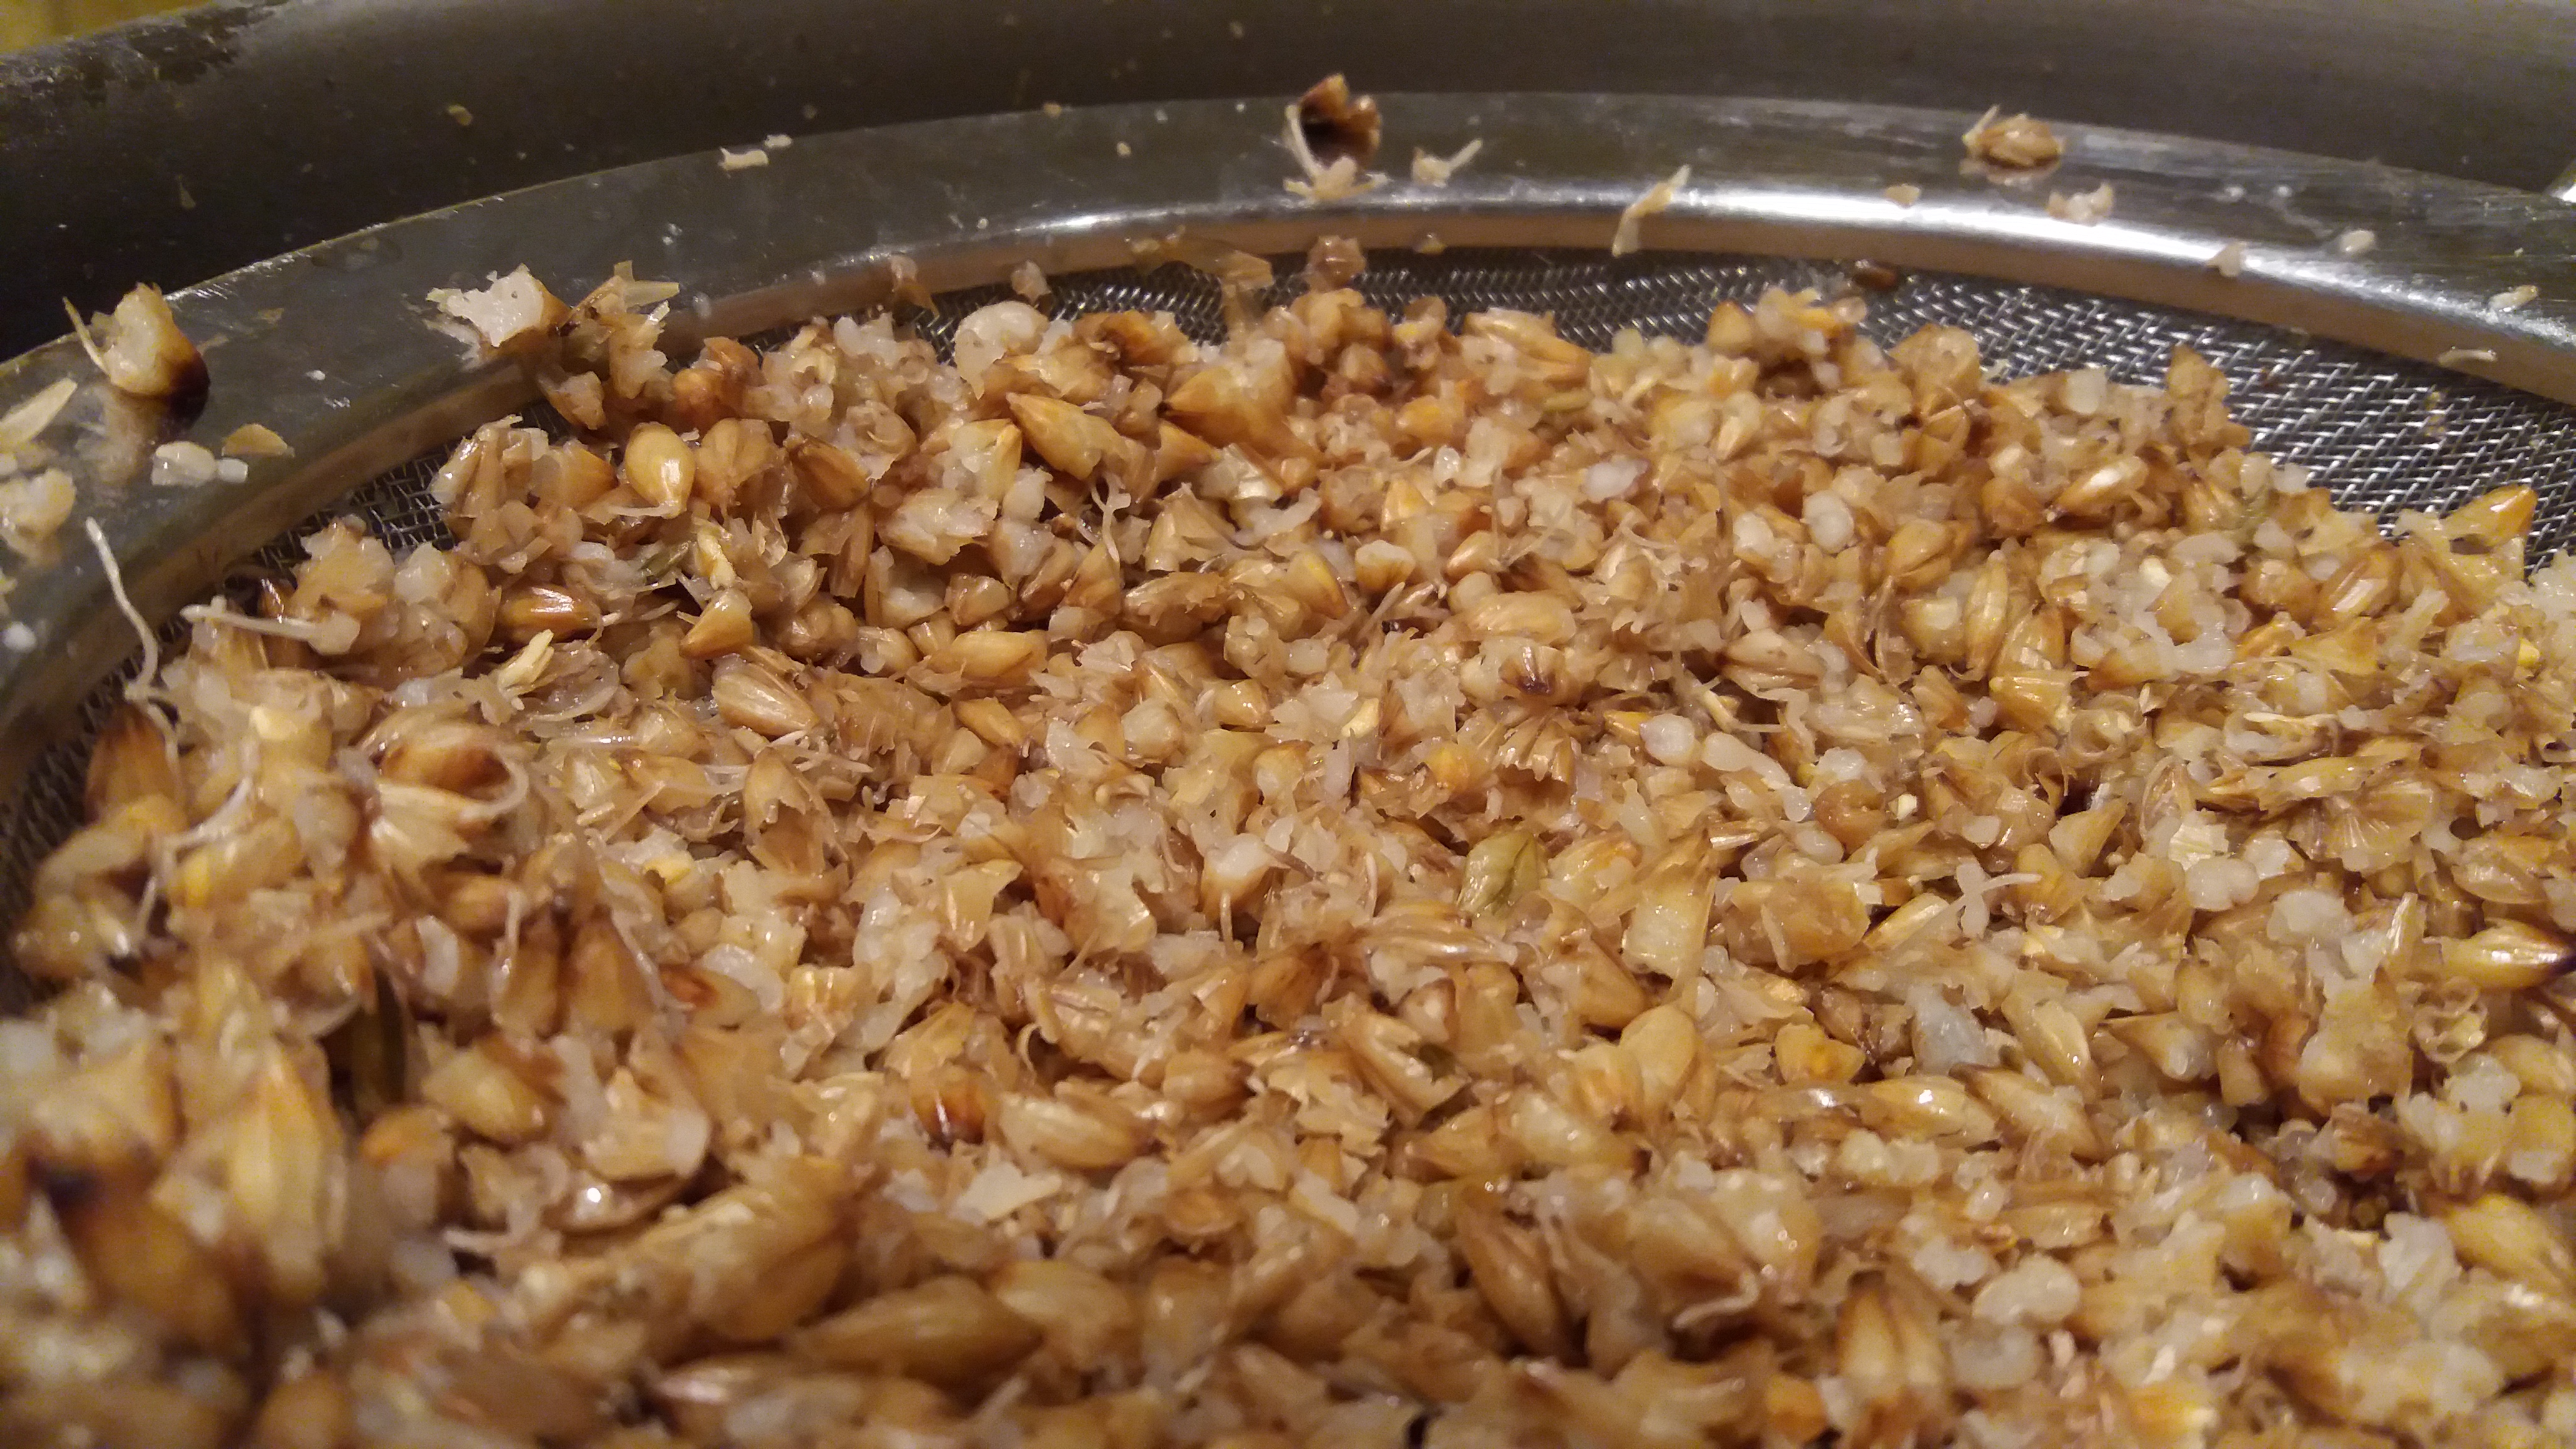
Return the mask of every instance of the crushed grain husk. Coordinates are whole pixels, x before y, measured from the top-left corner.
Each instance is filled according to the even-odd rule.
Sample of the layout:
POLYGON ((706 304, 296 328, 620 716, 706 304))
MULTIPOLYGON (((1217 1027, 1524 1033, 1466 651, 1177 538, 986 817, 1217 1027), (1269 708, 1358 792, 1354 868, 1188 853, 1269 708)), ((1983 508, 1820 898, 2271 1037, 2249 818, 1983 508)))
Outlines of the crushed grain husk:
POLYGON ((42 866, 15 953, 54 993, 0 1028, 0 1427, 20 1443, 531 1445, 2550 1445, 2576 1432, 2576 1052, 2569 1044, 2576 565, 2525 566, 2535 493, 2517 483, 2384 531, 2248 445, 2215 369, 2182 351, 2159 386, 2088 370, 2000 381, 1953 329, 1874 346, 1858 299, 1779 294, 1714 311, 1702 341, 1624 335, 1596 355, 1526 313, 1378 312, 1315 268, 1316 290, 1210 346, 1137 312, 1050 320, 1013 301, 966 320, 954 366, 886 319, 820 319, 767 352, 719 339, 677 366, 659 349, 658 288, 620 276, 577 307, 537 368, 577 435, 495 421, 461 443, 436 483, 455 541, 401 552, 338 523, 247 613, 212 608, 97 742, 83 828, 42 866))
POLYGON ((123 296, 111 314, 84 319, 77 308, 65 302, 78 344, 117 390, 135 397, 178 400, 203 395, 209 377, 199 348, 181 331, 164 294, 157 287, 140 283, 123 296))
POLYGON ((1333 73, 1309 88, 1296 103, 1297 119, 1309 153, 1327 160, 1347 154, 1362 166, 1373 160, 1382 140, 1383 120, 1374 97, 1353 94, 1343 74, 1333 73))
POLYGON ((225 458, 256 459, 277 458, 291 456, 293 451, 280 434, 265 424, 249 423, 237 427, 225 436, 219 450, 225 458))
POLYGON ((1287 190, 1317 205, 1343 199, 1384 185, 1388 178, 1382 173, 1365 169, 1376 153, 1382 137, 1382 118, 1374 98, 1351 93, 1345 78, 1338 72, 1317 83, 1285 109, 1284 141, 1301 174, 1285 180, 1287 190))
POLYGON ((2053 165, 2064 156, 2064 144, 2047 123, 2020 112, 2007 116, 1997 107, 1991 107, 1962 137, 1969 164, 2012 170, 2039 170, 2053 165))
POLYGON ((480 289, 434 289, 425 298, 439 315, 438 327, 479 348, 497 352, 534 346, 568 315, 568 308, 523 265, 504 275, 491 277, 480 289))

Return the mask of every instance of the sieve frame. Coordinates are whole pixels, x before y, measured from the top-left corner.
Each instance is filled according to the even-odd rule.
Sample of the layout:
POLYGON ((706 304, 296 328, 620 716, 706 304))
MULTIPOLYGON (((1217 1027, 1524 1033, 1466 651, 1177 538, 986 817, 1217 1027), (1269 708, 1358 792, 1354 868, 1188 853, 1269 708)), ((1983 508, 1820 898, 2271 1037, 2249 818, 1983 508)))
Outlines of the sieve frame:
MULTIPOLYGON (((934 292, 993 282, 1023 259, 1060 273, 1130 263, 1135 242, 1183 231, 1271 255, 1338 233, 1372 246, 1603 247, 1622 210, 1685 163, 1691 176, 1642 232, 1653 249, 1851 260, 2041 284, 2303 331, 2576 404, 2576 207, 2550 197, 2372 165, 2109 128, 2059 126, 2067 157, 2044 176, 2000 178, 1962 168, 1964 113, 1794 101, 1603 95, 1386 95, 1387 184, 1320 206, 1289 193, 1282 99, 1125 105, 935 121, 801 138, 757 166, 726 170, 713 153, 676 157, 535 187, 368 229, 171 294, 181 327, 203 347, 213 381, 198 413, 145 421, 210 448, 240 424, 265 423, 292 445, 292 457, 254 461, 245 482, 162 489, 90 452, 75 460, 82 505, 45 566, 19 569, 8 613, 34 637, 0 653, 0 789, 14 799, 32 759, 75 725, 79 702, 132 655, 134 639, 81 528, 96 518, 138 612, 157 625, 277 534, 375 475, 535 397, 514 365, 475 354, 429 326, 431 288, 469 286, 523 264, 562 289, 588 285, 620 262, 683 287, 666 348, 888 301, 897 256, 934 292), (1444 188, 1401 177, 1414 147, 1445 156, 1476 138, 1484 147, 1444 188), (2113 215, 2089 226, 2049 216, 2048 195, 2114 187, 2113 215), (2378 233, 2374 250, 2347 257, 2332 242, 2354 228, 2378 233), (2212 262, 2230 242, 2245 247, 2239 274, 2222 277, 2212 262), (2538 299, 2508 312, 2488 299, 2526 284, 2538 299), (1885 194, 1899 184, 1921 190, 1910 205, 1885 194)), ((0 412, 65 376, 80 381, 75 421, 123 408, 68 337, 0 365, 0 412)))

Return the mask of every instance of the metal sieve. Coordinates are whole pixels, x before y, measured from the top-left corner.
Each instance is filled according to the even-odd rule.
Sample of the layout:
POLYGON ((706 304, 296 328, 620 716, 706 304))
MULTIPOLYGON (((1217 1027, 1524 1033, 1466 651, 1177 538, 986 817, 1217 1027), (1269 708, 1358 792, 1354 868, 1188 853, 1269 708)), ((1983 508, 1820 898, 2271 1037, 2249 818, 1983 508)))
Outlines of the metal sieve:
MULTIPOLYGON (((749 167, 693 155, 535 188, 372 229, 173 295, 182 326, 204 347, 213 381, 200 414, 145 421, 210 446, 244 422, 270 425, 296 449, 237 483, 157 489, 101 439, 114 405, 68 339, 0 366, 0 411, 71 375, 84 386, 48 441, 72 439, 83 504, 47 564, 16 568, 0 691, 0 928, 24 908, 32 867, 78 823, 85 747, 135 649, 81 521, 98 520, 136 608, 154 622, 252 572, 289 567, 312 521, 353 513, 398 546, 443 535, 424 485, 449 440, 533 397, 511 366, 471 357, 426 325, 425 293, 527 265, 562 291, 577 291, 621 262, 683 286, 675 338, 756 332, 812 314, 887 304, 899 255, 937 296, 916 325, 942 343, 965 312, 1009 293, 994 280, 1025 258, 1047 267, 1062 308, 1165 307, 1201 338, 1222 333, 1217 285, 1184 267, 1138 268, 1133 245, 1180 231, 1275 255, 1342 233, 1373 248, 1359 287, 1383 306, 1438 293, 1457 311, 1499 305, 1553 313, 1569 336, 1599 348, 1621 327, 1696 336, 1712 302, 1779 285, 1841 290, 1870 259, 1872 334, 1887 342, 1935 321, 1970 329, 2000 375, 2099 363, 2127 381, 2159 377, 2173 346, 2192 345, 2229 375, 2236 411, 2265 449, 2313 468, 2347 506, 2440 508, 2510 480, 2540 489, 2535 558, 2576 532, 2576 208, 2552 199, 2397 170, 2113 130, 2066 128, 2067 160, 2043 177, 2000 179, 1961 168, 1963 115, 1787 102, 1513 95, 1386 98, 1388 183, 1324 206, 1290 195, 1279 102, 1201 102, 946 121, 801 139, 749 167), (1686 163, 1672 207, 1644 221, 1645 253, 1604 253, 1620 210, 1686 163), (1412 147, 1443 156, 1480 137, 1483 149, 1444 187, 1400 176, 1412 147), (2048 195, 2113 187, 2112 216, 2089 226, 2049 215, 2048 195)), ((24 987, 0 971, 0 1005, 24 987)))

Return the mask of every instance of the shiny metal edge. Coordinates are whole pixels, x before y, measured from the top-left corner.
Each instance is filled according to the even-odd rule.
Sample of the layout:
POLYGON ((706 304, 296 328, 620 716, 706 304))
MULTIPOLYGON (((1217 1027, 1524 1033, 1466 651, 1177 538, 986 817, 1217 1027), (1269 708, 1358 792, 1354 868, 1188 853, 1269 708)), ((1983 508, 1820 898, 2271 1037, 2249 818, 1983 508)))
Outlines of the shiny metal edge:
MULTIPOLYGON (((266 423, 293 444, 293 458, 254 463, 246 483, 168 491, 131 478, 81 477, 82 506, 50 566, 20 567, 8 611, 34 633, 0 654, 0 783, 13 783, 83 695, 134 647, 79 518, 99 519, 139 611, 156 622, 208 587, 229 564, 356 484, 530 395, 516 376, 428 327, 425 294, 527 265, 562 291, 579 290, 621 262, 682 285, 681 332, 739 332, 883 300, 888 257, 909 256, 933 290, 989 281, 1023 258, 1062 272, 1128 262, 1133 241, 1184 229, 1261 252, 1293 251, 1328 232, 1379 245, 1603 246, 1621 210, 1684 164, 1691 173, 1670 207, 1643 224, 1648 247, 1840 258, 2009 278, 2271 323, 2464 370, 2576 404, 2576 208, 2551 198, 2385 168, 2109 129, 2061 127, 2068 158, 2045 177, 1999 181, 1961 169, 1964 114, 1803 102, 1559 95, 1382 96, 1392 181, 1325 206, 1288 193, 1282 100, 1103 107, 919 123, 801 139, 744 170, 696 154, 549 184, 362 231, 172 295, 183 328, 204 347, 213 381, 202 412, 169 434, 214 445, 241 423, 266 423), (1444 188, 1402 177, 1413 147, 1447 155, 1474 138, 1484 147, 1444 188), (2046 199, 2110 185, 2115 208, 2093 226, 2052 218, 2046 199), (2335 240, 2357 229, 2376 233, 2376 247, 2351 256, 2335 240), (2245 248, 2235 277, 2214 265, 2228 244, 2245 248), (2535 299, 2510 309, 2491 299, 2528 285, 2535 299)), ((95 374, 68 338, 0 365, 0 411, 66 375, 97 393, 95 374)))
POLYGON ((538 4, 518 0, 221 0, 61 46, 1 56, 0 241, 12 285, 0 289, 0 357, 58 331, 61 294, 100 307, 136 278, 180 285, 369 224, 508 189, 782 132, 811 133, 1033 107, 1293 93, 1336 68, 1369 90, 1794 96, 1896 105, 1981 107, 1991 101, 2052 118, 2193 134, 2537 189, 2562 166, 2576 104, 2576 7, 2565 0, 1407 0, 1229 0, 1223 4, 1057 0, 901 5, 889 0, 655 0, 538 4))

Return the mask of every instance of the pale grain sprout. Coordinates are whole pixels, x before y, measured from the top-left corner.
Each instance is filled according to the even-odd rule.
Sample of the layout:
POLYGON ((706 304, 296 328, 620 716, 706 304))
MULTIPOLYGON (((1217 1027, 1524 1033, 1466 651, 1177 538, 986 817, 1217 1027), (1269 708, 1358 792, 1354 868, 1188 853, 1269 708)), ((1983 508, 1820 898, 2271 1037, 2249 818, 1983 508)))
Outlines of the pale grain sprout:
POLYGON ((1445 156, 1435 155, 1417 148, 1411 162, 1411 179, 1416 183, 1435 187, 1446 186, 1456 173, 1474 159, 1483 147, 1482 138, 1472 138, 1456 151, 1445 156))
POLYGON ((1688 184, 1691 168, 1684 164, 1621 210, 1617 220, 1609 250, 1614 257, 1632 253, 1640 249, 1642 225, 1645 218, 1663 212, 1671 206, 1681 188, 1688 184))

